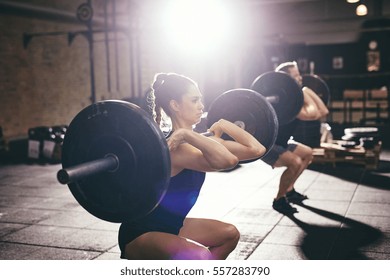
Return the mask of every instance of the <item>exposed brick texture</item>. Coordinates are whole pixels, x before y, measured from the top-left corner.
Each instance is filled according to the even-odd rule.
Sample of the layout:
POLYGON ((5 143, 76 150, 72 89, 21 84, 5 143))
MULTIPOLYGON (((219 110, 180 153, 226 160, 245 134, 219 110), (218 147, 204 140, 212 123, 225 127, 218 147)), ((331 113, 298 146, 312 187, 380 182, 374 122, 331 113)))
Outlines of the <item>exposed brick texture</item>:
MULTIPOLYGON (((68 32, 75 31, 87 30, 87 26, 76 21, 72 22, 61 19, 56 20, 14 12, 12 13, 1 13, 0 22, 0 123, 5 140, 27 135, 28 128, 39 126, 50 126, 60 124, 68 124, 80 110, 91 103, 91 80, 89 58, 89 45, 87 39, 82 35, 77 35, 69 46, 68 43, 68 32), (64 34, 53 36, 34 36, 25 49, 23 45, 23 34, 46 33, 48 32, 64 32, 64 34)), ((141 80, 144 85, 140 86, 130 83, 129 37, 124 33, 117 32, 118 65, 115 65, 115 54, 114 33, 109 33, 109 43, 110 77, 111 89, 108 88, 106 49, 104 38, 104 33, 94 33, 94 64, 96 101, 107 99, 121 99, 136 96, 145 89, 153 76, 145 74, 149 70, 141 69, 145 77, 141 80)), ((84 1, 18 1, 24 4, 58 11, 76 15, 77 7, 84 1)), ((102 9, 104 1, 92 1, 94 12, 94 18, 102 18, 102 9)), ((117 1, 117 10, 127 9, 127 1, 117 1)))

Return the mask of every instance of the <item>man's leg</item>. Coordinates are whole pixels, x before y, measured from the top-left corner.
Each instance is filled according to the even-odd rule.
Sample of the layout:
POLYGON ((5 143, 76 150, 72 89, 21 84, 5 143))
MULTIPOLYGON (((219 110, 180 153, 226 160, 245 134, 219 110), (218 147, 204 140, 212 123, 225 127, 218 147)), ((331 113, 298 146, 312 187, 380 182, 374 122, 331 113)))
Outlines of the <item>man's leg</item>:
MULTIPOLYGON (((312 149, 309 147, 300 143, 293 141, 289 143, 289 146, 290 150, 295 154, 300 157, 302 161, 301 168, 298 172, 297 171, 298 177, 294 180, 296 181, 302 173, 308 166, 312 161, 313 157, 312 149)), ((298 192, 294 189, 294 184, 293 184, 288 187, 287 191, 286 196, 289 201, 289 202, 298 203, 308 198, 307 196, 302 194, 298 192)))

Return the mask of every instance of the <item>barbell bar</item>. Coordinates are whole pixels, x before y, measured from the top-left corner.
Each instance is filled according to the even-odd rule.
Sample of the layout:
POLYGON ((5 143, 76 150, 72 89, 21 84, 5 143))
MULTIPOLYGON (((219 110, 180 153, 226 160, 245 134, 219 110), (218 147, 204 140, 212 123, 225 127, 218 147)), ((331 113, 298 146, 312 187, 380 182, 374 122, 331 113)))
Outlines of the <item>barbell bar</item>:
POLYGON ((113 154, 107 154, 105 157, 77 165, 77 166, 66 168, 68 169, 62 169, 58 171, 57 176, 58 181, 63 184, 67 184, 75 182, 84 178, 98 173, 107 171, 110 172, 114 172, 119 166, 119 160, 117 156, 113 154))

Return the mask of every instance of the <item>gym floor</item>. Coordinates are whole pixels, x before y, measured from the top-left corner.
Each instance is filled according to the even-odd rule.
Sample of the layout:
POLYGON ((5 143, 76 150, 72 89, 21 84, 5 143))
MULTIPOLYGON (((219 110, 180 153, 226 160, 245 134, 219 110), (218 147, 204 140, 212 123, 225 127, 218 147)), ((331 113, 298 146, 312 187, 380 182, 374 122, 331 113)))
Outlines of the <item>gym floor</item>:
MULTIPOLYGON (((273 169, 261 161, 244 164, 229 172, 208 173, 200 198, 189 216, 213 218, 232 223, 241 231, 241 238, 237 247, 228 258, 232 260, 259 260, 354 259, 390 260, 390 151, 382 150, 379 167, 376 171, 369 171, 358 165, 350 164, 337 164, 336 168, 327 164, 313 165, 303 173, 296 185, 297 190, 308 195, 309 199, 296 206, 299 212, 291 216, 285 216, 273 210, 271 205, 276 192, 282 168, 273 169)), ((61 168, 60 164, 15 164, 11 165, 0 165, 0 259, 25 260, 75 259, 79 260, 86 259, 119 260, 119 249, 117 245, 117 232, 119 224, 111 223, 98 219, 88 213, 77 203, 67 187, 59 184, 56 179, 56 172, 61 168)))

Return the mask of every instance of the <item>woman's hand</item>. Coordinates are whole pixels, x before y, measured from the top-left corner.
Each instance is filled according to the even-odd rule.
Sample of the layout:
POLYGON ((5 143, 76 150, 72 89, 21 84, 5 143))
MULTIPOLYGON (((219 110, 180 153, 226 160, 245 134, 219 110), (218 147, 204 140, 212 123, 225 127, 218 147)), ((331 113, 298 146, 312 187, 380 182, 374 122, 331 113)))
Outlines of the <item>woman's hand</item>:
POLYGON ((185 137, 186 129, 177 129, 179 130, 175 130, 169 138, 168 137, 167 143, 170 151, 175 151, 181 144, 186 143, 185 137))
POLYGON ((220 121, 214 123, 209 129, 208 131, 213 132, 215 137, 221 138, 221 137, 224 132, 221 124, 222 120, 218 120, 220 121))
MULTIPOLYGON (((170 151, 171 161, 171 175, 174 175, 184 169, 188 169, 202 171, 206 172, 233 168, 238 163, 238 159, 234 154, 230 153, 228 149, 213 137, 206 137, 189 129, 180 128, 174 131, 167 140, 168 147, 170 151)), ((215 127, 217 133, 217 127, 215 127)))
POLYGON ((264 154, 266 150, 264 146, 255 139, 254 136, 249 133, 235 124, 231 122, 224 119, 220 119, 219 121, 213 124, 209 129, 214 132, 216 137, 220 138, 223 133, 224 133, 231 137, 234 140, 217 140, 222 144, 232 153, 240 159, 238 160, 247 160, 255 158, 258 158, 264 154))

